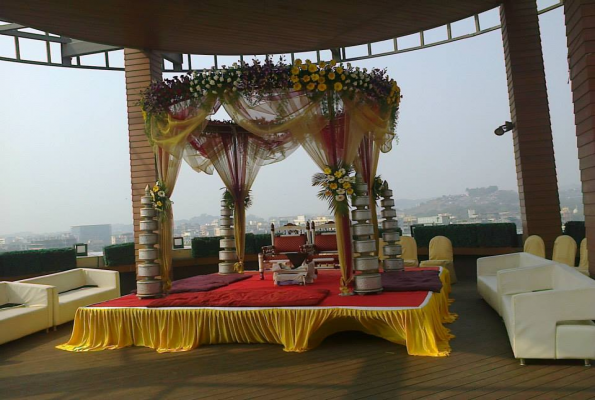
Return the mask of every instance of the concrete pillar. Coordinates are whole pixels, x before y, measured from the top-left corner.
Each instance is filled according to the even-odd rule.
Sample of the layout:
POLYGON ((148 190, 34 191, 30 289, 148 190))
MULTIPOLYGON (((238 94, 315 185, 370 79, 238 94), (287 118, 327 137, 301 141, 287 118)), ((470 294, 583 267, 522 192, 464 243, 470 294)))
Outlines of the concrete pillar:
POLYGON ((146 185, 153 186, 157 179, 157 174, 154 154, 145 134, 144 125, 141 109, 137 104, 140 98, 141 91, 149 85, 152 80, 162 80, 162 65, 161 56, 157 53, 125 48, 124 53, 129 139, 129 148, 131 172, 131 184, 135 245, 135 251, 138 262, 138 257, 140 226, 140 215, 141 201, 146 185))
POLYGON ((570 75, 572 86, 572 96, 574 107, 578 152, 581 176, 586 229, 589 251, 589 270, 591 275, 595 277, 595 1, 579 0, 566 0, 564 4, 570 75))
POLYGON ((512 133, 513 137, 524 237, 535 234, 540 236, 545 240, 547 257, 551 256, 554 239, 561 234, 561 218, 551 126, 536 0, 505 0, 500 10, 501 23, 512 121, 515 126, 512 133))

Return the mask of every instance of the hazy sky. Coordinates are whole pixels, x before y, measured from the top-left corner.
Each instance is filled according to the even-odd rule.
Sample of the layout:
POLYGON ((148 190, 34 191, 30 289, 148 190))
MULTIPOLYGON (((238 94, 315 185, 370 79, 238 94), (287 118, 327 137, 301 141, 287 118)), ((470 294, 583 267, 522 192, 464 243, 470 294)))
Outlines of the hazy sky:
MULTIPOLYGON (((73 224, 132 223, 124 72, 69 69, 0 62, 0 105, 3 115, 0 133, 0 168, 3 172, 3 193, 0 199, 0 234, 29 231, 37 233, 68 230, 73 224)), ((390 153, 381 156, 379 172, 391 185, 397 198, 423 198, 462 193, 468 187, 497 185, 502 189, 517 189, 511 133, 498 137, 493 134, 494 129, 510 118, 501 31, 497 30, 477 37, 422 50, 360 62, 359 66, 388 68, 389 75, 398 81, 404 95, 398 127, 399 142, 390 153)), ((559 8, 541 16, 540 20, 559 185, 564 186, 580 183, 568 69, 563 10, 559 8)), ((318 169, 302 149, 282 162, 262 168, 253 188, 254 204, 249 212, 263 217, 285 215, 326 213, 325 203, 318 200, 309 180, 318 169)), ((218 215, 222 183, 217 175, 198 174, 184 164, 173 196, 175 219, 182 219, 205 213, 218 215)), ((0 40, 0 55, 12 46, 0 40)))

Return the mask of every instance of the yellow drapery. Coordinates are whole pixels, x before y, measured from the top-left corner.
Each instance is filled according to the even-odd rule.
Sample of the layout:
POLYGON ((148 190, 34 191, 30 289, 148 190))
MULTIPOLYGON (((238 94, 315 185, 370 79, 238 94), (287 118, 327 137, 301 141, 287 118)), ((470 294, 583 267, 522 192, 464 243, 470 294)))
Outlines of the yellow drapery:
POLYGON ((282 344, 287 352, 303 352, 316 347, 328 336, 339 331, 358 330, 407 347, 408 355, 446 357, 450 352, 449 340, 454 337, 443 324, 453 322, 457 316, 448 311, 450 287, 448 271, 443 270, 441 277, 443 287, 440 293, 434 293, 426 305, 418 309, 379 310, 344 308, 316 308, 310 309, 274 308, 235 310, 211 309, 182 309, 118 308, 80 307, 75 316, 73 332, 69 342, 56 347, 68 351, 95 351, 136 346, 150 347, 160 352, 171 352, 186 351, 208 344, 239 343, 267 343, 282 344))

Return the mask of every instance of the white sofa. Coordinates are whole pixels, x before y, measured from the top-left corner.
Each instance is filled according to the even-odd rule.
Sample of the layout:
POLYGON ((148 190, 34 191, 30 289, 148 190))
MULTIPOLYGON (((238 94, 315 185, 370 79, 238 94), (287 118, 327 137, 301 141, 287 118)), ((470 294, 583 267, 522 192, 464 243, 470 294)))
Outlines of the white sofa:
POLYGON ((498 271, 508 269, 532 267, 542 265, 550 265, 555 263, 551 261, 525 252, 479 258, 477 261, 477 288, 479 293, 486 302, 502 316, 501 310, 500 299, 498 294, 497 283, 497 275, 498 271))
POLYGON ((19 282, 54 286, 53 295, 54 300, 53 321, 54 326, 73 320, 77 309, 80 307, 86 306, 119 297, 120 291, 119 272, 113 271, 80 268, 58 273, 22 280, 19 282))
POLYGON ((53 325, 53 287, 49 286, 12 282, 0 282, 0 305, 5 305, 10 303, 22 305, 17 307, 4 308, 0 308, 0 344, 11 341, 41 330, 47 329, 53 325))

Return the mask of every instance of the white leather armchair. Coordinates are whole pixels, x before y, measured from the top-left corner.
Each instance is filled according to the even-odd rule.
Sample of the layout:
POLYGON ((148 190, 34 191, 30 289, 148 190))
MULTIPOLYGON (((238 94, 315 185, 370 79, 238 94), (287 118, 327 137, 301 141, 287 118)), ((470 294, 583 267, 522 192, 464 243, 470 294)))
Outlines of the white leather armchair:
POLYGON ((595 359, 595 325, 592 321, 595 317, 595 282, 571 267, 561 264, 552 264, 518 269, 500 270, 497 275, 498 292, 501 297, 501 310, 515 357, 521 359, 521 365, 526 358, 545 359, 584 359, 586 365, 590 365, 588 360, 595 359))
POLYGON ((495 256, 479 258, 477 261, 477 287, 479 293, 485 301, 501 315, 500 299, 497 286, 497 273, 502 270, 523 268, 541 265, 551 265, 555 262, 534 255, 529 253, 522 252, 495 256))
POLYGON ((81 268, 43 276, 23 280, 19 282, 47 285, 55 287, 54 294, 54 308, 53 312, 54 316, 54 326, 73 320, 77 309, 86 306, 119 297, 120 291, 119 272, 113 271, 81 268))
POLYGON ((0 305, 13 304, 20 304, 16 307, 4 308, 0 308, 0 344, 12 341, 38 331, 47 329, 53 325, 53 292, 54 288, 50 286, 29 284, 13 282, 0 282, 0 305))

